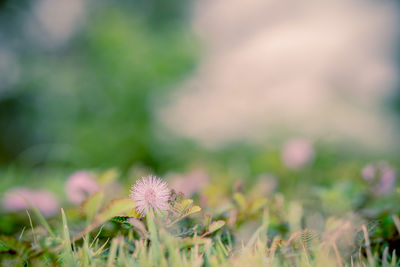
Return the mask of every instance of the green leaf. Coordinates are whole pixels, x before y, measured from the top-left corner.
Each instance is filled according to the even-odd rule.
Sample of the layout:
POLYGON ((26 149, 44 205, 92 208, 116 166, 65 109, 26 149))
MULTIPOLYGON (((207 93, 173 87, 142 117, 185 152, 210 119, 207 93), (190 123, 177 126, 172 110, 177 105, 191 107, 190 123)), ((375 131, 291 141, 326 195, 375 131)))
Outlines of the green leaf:
POLYGON ((123 224, 128 223, 129 223, 129 221, 130 217, 126 216, 115 216, 117 217, 113 217, 111 220, 115 222, 123 224))
POLYGON ((225 225, 225 221, 219 220, 217 221, 215 221, 211 223, 208 229, 208 233, 210 234, 216 231, 221 228, 225 225))
POLYGON ((238 205, 241 210, 244 211, 245 211, 247 207, 247 203, 245 197, 244 198, 243 194, 239 193, 235 193, 233 196, 233 197, 235 201, 238 205))
POLYGON ((83 203, 81 207, 83 212, 87 218, 90 223, 94 217, 97 213, 100 208, 103 201, 104 196, 104 192, 103 191, 99 191, 89 196, 83 203))
POLYGON ((114 217, 120 216, 124 216, 126 212, 130 211, 135 206, 135 202, 132 199, 126 198, 122 199, 119 199, 111 201, 108 205, 101 210, 94 219, 92 223, 82 231, 75 236, 74 237, 72 241, 75 241, 81 238, 88 233, 99 226, 100 225, 106 222, 114 217))
POLYGON ((251 204, 250 208, 250 212, 251 214, 255 213, 266 205, 268 201, 267 200, 266 198, 261 198, 256 200, 251 204))
POLYGON ((208 228, 212 220, 212 216, 210 214, 206 214, 205 216, 205 220, 204 225, 207 229, 208 228))
POLYGON ((139 213, 137 212, 136 208, 134 208, 132 209, 126 213, 126 216, 135 218, 139 218, 144 217, 139 213))
POLYGON ((192 205, 193 201, 192 199, 186 199, 184 200, 183 200, 177 203, 174 207, 175 212, 176 212, 180 215, 184 213, 186 209, 187 209, 192 205))
POLYGON ((109 184, 113 182, 118 178, 119 174, 118 170, 115 168, 111 168, 111 169, 104 171, 106 172, 101 173, 98 179, 100 184, 105 185, 109 184))
POLYGON ((106 207, 102 209, 100 213, 95 217, 94 222, 95 223, 99 225, 109 220, 113 217, 120 216, 132 209, 135 205, 134 201, 128 198, 124 198, 126 199, 119 199, 111 201, 106 207))
POLYGON ((168 225, 166 226, 168 227, 176 223, 186 217, 190 215, 198 212, 202 210, 201 209, 199 206, 192 206, 193 200, 191 199, 185 199, 178 203, 174 206, 175 216, 176 216, 174 220, 168 225))
POLYGON ((187 216, 201 211, 201 208, 198 206, 193 206, 191 207, 185 211, 184 215, 185 217, 187 216))

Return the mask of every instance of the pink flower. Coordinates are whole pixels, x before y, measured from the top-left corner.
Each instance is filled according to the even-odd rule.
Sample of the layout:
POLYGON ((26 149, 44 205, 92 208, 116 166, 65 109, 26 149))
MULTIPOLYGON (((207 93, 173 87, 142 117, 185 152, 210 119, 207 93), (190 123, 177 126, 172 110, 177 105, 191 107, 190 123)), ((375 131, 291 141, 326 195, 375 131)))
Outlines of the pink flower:
POLYGON ((303 139, 293 139, 286 142, 282 150, 281 157, 283 162, 285 166, 291 169, 295 169, 296 170, 301 168, 313 160, 315 152, 312 145, 310 141, 303 139))
POLYGON ((68 179, 66 183, 66 187, 65 188, 67 197, 70 202, 76 205, 78 205, 84 201, 88 196, 94 193, 100 189, 98 184, 94 177, 90 172, 84 171, 78 171, 71 175, 68 179))
POLYGON ((202 170, 194 170, 188 174, 174 178, 171 182, 171 188, 178 192, 182 192, 185 196, 189 197, 202 190, 208 186, 209 182, 209 176, 202 170))
POLYGON ((148 211, 152 210, 156 212, 169 209, 168 201, 170 196, 170 191, 167 186, 166 182, 160 179, 155 176, 146 176, 148 177, 143 177, 139 180, 136 183, 131 189, 130 197, 136 202, 136 209, 140 214, 144 215, 148 211))
POLYGON ((266 173, 264 174, 263 174, 258 177, 258 181, 256 184, 256 190, 264 195, 269 195, 275 191, 278 185, 278 183, 276 177, 270 174, 266 173))
POLYGON ((369 164, 365 166, 362 170, 362 177, 370 184, 374 194, 377 195, 384 195, 389 194, 394 191, 396 183, 396 172, 386 161, 381 161, 381 162, 369 164))
POLYGON ((376 174, 376 169, 374 165, 372 164, 367 164, 362 170, 362 176, 366 181, 370 181, 373 180, 376 174))
POLYGON ((30 204, 37 208, 41 212, 44 217, 50 217, 58 212, 60 207, 59 201, 55 195, 45 190, 33 190, 25 188, 14 188, 7 191, 3 199, 3 206, 5 210, 10 211, 17 211, 30 209, 30 204))
POLYGON ((394 191, 395 187, 396 179, 396 174, 395 170, 390 167, 388 167, 382 171, 382 176, 381 174, 380 180, 377 186, 377 194, 381 195, 385 195, 390 193, 394 191))

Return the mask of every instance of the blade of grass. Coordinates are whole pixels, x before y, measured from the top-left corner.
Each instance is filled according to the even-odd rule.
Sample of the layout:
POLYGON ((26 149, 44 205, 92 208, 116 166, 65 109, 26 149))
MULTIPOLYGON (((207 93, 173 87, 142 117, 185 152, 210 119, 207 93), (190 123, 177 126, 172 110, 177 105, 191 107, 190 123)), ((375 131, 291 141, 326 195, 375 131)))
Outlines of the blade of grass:
POLYGON ((362 229, 364 234, 366 249, 367 257, 368 261, 371 266, 374 266, 374 262, 372 254, 370 245, 370 241, 366 226, 364 225, 362 225, 362 229))
POLYGON ((25 228, 24 226, 18 239, 20 242, 21 240, 25 230, 25 228))
POLYGON ((37 218, 42 225, 54 239, 55 236, 54 233, 51 228, 47 222, 47 221, 37 208, 28 200, 24 198, 26 202, 27 202, 30 207, 30 208, 37 218))
POLYGON ((392 253, 392 260, 391 265, 394 266, 392 267, 397 266, 396 263, 397 259, 396 258, 396 250, 394 249, 392 253))
POLYGON ((260 226, 253 234, 248 242, 245 247, 247 248, 245 249, 250 249, 255 243, 259 237, 263 230, 264 231, 266 228, 266 224, 265 226, 264 224, 260 226))
POLYGON ((77 266, 76 261, 75 263, 71 244, 70 235, 67 223, 67 220, 63 209, 61 209, 62 218, 63 232, 63 260, 66 262, 63 262, 63 265, 68 266, 77 266))
POLYGON ((120 241, 116 238, 114 238, 111 243, 110 251, 108 256, 107 265, 105 266, 109 267, 113 267, 114 265, 114 261, 116 257, 116 253, 119 242, 120 241))
POLYGON ((333 246, 337 262, 339 267, 343 267, 342 261, 341 260, 341 256, 336 244, 336 242, 333 242, 333 246))
POLYGON ((383 253, 382 260, 382 267, 387 267, 388 265, 387 257, 388 255, 388 250, 389 248, 390 247, 386 246, 383 253))
POLYGON ((31 217, 28 210, 26 210, 29 220, 32 231, 33 239, 34 239, 34 243, 37 244, 36 234, 35 233, 31 217))
POLYGON ((75 242, 89 233, 93 230, 109 220, 113 217, 122 215, 123 214, 131 209, 135 206, 133 201, 130 199, 125 198, 123 199, 117 199, 112 201, 97 214, 94 219, 92 223, 83 230, 77 234, 72 238, 72 242, 75 242))
POLYGON ((93 256, 96 256, 101 254, 108 243, 109 241, 109 239, 107 239, 102 246, 93 253, 93 256))
POLYGON ((89 246, 91 248, 96 240, 97 240, 101 232, 102 232, 103 227, 102 225, 99 231, 94 238, 89 246))
POLYGON ((397 230, 400 235, 400 220, 398 216, 396 215, 392 215, 393 220, 397 230))

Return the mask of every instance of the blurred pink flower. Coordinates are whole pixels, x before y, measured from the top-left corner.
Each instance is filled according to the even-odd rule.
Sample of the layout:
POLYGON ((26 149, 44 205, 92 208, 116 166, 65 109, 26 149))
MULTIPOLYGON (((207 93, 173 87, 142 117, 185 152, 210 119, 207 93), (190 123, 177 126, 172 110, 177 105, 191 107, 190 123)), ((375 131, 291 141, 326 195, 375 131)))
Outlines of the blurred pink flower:
POLYGON ((258 181, 256 184, 256 190, 262 194, 265 195, 269 195, 275 191, 278 185, 278 183, 276 177, 270 174, 266 173, 267 174, 263 174, 258 177, 258 181))
POLYGON ((3 199, 3 206, 5 210, 10 211, 15 211, 26 210, 30 208, 29 204, 30 204, 37 208, 41 212, 44 217, 50 217, 58 212, 60 208, 59 200, 57 198, 54 194, 48 191, 44 190, 33 190, 25 188, 14 188, 7 191, 3 199))
POLYGON ((296 138, 297 139, 292 139, 286 142, 282 150, 281 155, 282 160, 285 166, 291 169, 295 169, 296 170, 301 168, 313 160, 315 154, 313 146, 310 141, 304 139, 296 138))
POLYGON ((67 197, 70 202, 76 205, 78 205, 84 201, 88 196, 94 193, 100 189, 100 187, 95 178, 90 172, 86 171, 79 171, 72 174, 68 179, 66 183, 66 187, 65 188, 67 197))
POLYGON ((243 186, 244 188, 243 181, 241 180, 239 180, 235 182, 233 186, 233 191, 236 192, 243 192, 243 186))
POLYGON ((371 189, 375 195, 385 195, 390 193, 394 191, 396 183, 396 173, 395 169, 386 162, 382 160, 381 162, 369 164, 365 166, 362 170, 362 177, 371 185, 372 185, 371 189))
POLYGON ((362 176, 365 180, 370 181, 375 177, 376 173, 376 169, 374 165, 372 164, 367 164, 362 170, 362 176))
POLYGON ((204 170, 198 169, 200 170, 195 170, 185 175, 180 176, 175 178, 171 181, 171 188, 178 192, 182 192, 186 197, 189 197, 197 193, 205 188, 206 188, 209 183, 209 177, 206 172, 202 171, 204 170))
POLYGON ((164 210, 167 210, 169 206, 168 202, 170 195, 170 190, 169 190, 166 182, 160 179, 155 176, 146 176, 148 177, 143 177, 135 183, 131 190, 130 198, 136 202, 136 209, 140 214, 144 215, 146 211, 152 210, 156 212, 164 210))
POLYGON ((384 170, 383 170, 380 181, 379 182, 377 188, 377 193, 381 195, 389 194, 390 193, 394 191, 395 187, 396 177, 396 173, 394 169, 389 168, 384 170))

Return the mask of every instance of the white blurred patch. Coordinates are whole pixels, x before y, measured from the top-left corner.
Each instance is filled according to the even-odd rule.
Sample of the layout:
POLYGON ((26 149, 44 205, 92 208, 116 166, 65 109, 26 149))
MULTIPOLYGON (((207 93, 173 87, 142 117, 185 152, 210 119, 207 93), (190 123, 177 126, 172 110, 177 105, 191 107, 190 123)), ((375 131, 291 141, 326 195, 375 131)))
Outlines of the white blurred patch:
POLYGON ((194 139, 207 146, 216 147, 237 140, 257 140, 283 133, 339 139, 347 138, 376 147, 393 144, 397 138, 391 117, 382 112, 382 101, 394 88, 397 82, 394 52, 398 30, 399 19, 397 6, 391 1, 345 0, 322 1, 318 0, 297 1, 280 0, 204 0, 199 3, 194 20, 194 26, 204 42, 206 50, 205 57, 197 72, 171 100, 172 104, 160 111, 161 120, 176 133, 194 139))
POLYGON ((77 28, 82 18, 84 11, 84 5, 83 0, 38 0, 34 6, 33 11, 33 17, 28 19, 26 25, 28 31, 37 42, 46 47, 53 47, 65 43, 77 28))

